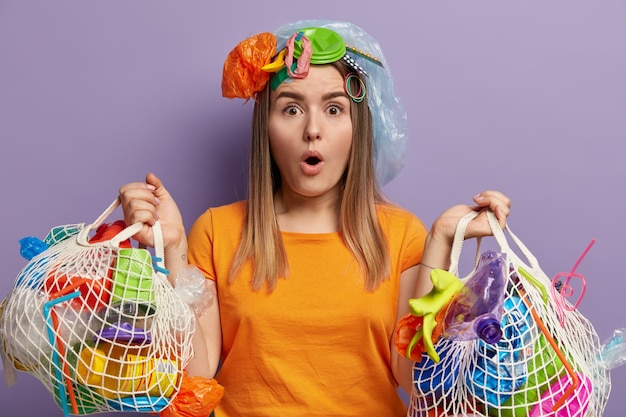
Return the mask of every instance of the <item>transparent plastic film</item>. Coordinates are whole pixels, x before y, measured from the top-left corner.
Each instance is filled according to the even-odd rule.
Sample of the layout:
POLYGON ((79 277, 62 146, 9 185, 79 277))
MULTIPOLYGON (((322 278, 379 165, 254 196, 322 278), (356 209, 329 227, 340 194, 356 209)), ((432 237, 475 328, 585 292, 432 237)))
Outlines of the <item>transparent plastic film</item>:
POLYGON ((616 329, 611 337, 603 343, 601 351, 601 359, 607 369, 611 370, 620 366, 626 363, 626 341, 623 336, 626 332, 626 328, 619 329, 616 329))

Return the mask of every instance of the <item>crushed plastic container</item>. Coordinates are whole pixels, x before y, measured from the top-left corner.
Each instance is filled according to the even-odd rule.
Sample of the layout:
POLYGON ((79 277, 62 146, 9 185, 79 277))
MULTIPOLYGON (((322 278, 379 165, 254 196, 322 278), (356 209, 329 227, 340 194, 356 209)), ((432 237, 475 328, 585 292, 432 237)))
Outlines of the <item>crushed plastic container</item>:
POLYGON ((445 317, 444 331, 443 336, 453 341, 457 341, 481 339, 490 344, 498 343, 502 336, 500 324, 508 268, 505 255, 494 251, 488 250, 481 255, 475 270, 465 283, 465 288, 452 300, 445 317))

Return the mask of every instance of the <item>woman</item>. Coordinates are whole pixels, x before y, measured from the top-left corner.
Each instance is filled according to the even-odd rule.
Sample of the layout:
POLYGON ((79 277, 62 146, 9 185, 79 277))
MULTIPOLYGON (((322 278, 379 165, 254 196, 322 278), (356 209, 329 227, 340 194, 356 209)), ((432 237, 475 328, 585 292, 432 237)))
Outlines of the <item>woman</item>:
MULTIPOLYGON (((216 377, 226 390, 215 416, 338 415, 406 416, 406 407, 398 394, 398 385, 411 392, 411 362, 399 356, 392 344, 395 322, 408 312, 408 299, 428 292, 430 269, 448 267, 452 238, 459 218, 472 210, 493 209, 503 226, 509 212, 510 200, 500 192, 486 191, 474 197, 475 206, 459 205, 445 211, 433 224, 430 231, 411 213, 384 200, 377 183, 389 180, 398 171, 398 150, 403 147, 402 109, 393 92, 390 75, 376 41, 356 26, 347 23, 310 21, 283 26, 273 34, 261 34, 248 39, 233 50, 224 67, 223 92, 226 97, 255 98, 248 200, 208 210, 192 226, 188 238, 175 202, 157 177, 149 173, 145 183, 129 183, 119 190, 127 224, 143 221, 147 227, 134 237, 144 244, 152 244, 151 226, 158 218, 164 230, 167 267, 173 276, 191 264, 197 266, 210 282, 218 298, 199 318, 194 360, 188 366, 189 373, 216 377)), ((468 226, 467 237, 483 236, 491 233, 484 215, 480 215, 468 226)))

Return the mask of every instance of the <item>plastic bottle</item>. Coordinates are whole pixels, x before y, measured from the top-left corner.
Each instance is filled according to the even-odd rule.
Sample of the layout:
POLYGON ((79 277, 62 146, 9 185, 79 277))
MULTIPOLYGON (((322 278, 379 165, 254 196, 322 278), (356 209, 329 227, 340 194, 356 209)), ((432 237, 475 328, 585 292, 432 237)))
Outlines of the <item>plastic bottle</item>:
POLYGON ((511 296, 506 298, 503 304, 506 312, 502 318, 502 325, 505 335, 499 342, 493 345, 479 340, 475 347, 475 359, 470 362, 466 376, 466 382, 471 394, 482 401, 488 406, 503 412, 498 407, 511 398, 527 381, 527 372, 525 350, 530 343, 532 347, 531 325, 532 321, 531 315, 524 303, 519 297, 511 296))
POLYGON ((500 322, 502 314, 502 306, 508 269, 504 254, 488 250, 483 253, 472 276, 466 282, 466 287, 451 303, 445 316, 444 332, 443 336, 451 340, 474 340, 479 338, 490 344, 498 343, 502 336, 502 331, 500 327, 500 322))

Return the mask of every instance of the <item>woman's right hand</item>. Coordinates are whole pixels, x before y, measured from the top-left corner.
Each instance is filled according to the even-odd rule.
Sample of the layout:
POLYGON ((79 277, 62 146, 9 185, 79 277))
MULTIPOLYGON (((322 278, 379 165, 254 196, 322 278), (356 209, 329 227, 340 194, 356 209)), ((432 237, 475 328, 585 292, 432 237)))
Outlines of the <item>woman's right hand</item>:
MULTIPOLYGON (((165 267, 170 271, 169 278, 173 286, 178 272, 187 266, 187 243, 185 230, 181 214, 174 200, 155 174, 148 174, 145 182, 134 182, 122 186, 119 191, 119 195, 125 223, 129 225, 139 222, 144 222, 144 227, 133 237, 140 243, 149 246, 154 246, 154 238, 151 227, 158 220, 162 227, 165 253, 165 267)), ((209 378, 214 376, 218 367, 221 347, 221 330, 219 308, 217 298, 198 318, 193 340, 194 350, 194 356, 186 368, 190 376, 199 375, 209 378)), ((213 292, 216 293, 215 282, 210 280, 209 285, 213 292)))
POLYGON ((163 231, 164 251, 179 249, 186 252, 186 237, 183 219, 176 203, 170 194, 156 175, 149 173, 145 182, 133 182, 120 187, 119 195, 125 223, 129 225, 139 222, 144 222, 144 227, 134 237, 138 242, 147 246, 154 246, 154 239, 152 231, 152 227, 158 219, 163 231))

